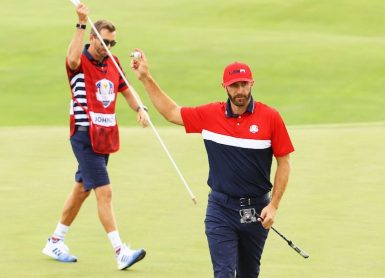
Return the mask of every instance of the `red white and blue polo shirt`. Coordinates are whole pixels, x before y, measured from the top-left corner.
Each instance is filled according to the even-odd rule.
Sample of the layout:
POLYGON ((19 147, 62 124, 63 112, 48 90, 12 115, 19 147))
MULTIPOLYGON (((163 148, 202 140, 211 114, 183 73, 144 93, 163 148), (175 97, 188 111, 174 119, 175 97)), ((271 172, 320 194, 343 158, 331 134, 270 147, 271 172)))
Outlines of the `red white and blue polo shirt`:
POLYGON ((182 107, 181 113, 186 133, 202 133, 208 157, 209 169, 208 185, 215 191, 223 193, 235 198, 260 196, 270 191, 272 187, 270 176, 273 155, 277 157, 284 156, 295 151, 284 123, 278 111, 262 103, 251 100, 245 113, 241 115, 232 114, 230 101, 224 102, 212 103, 196 107, 182 107))

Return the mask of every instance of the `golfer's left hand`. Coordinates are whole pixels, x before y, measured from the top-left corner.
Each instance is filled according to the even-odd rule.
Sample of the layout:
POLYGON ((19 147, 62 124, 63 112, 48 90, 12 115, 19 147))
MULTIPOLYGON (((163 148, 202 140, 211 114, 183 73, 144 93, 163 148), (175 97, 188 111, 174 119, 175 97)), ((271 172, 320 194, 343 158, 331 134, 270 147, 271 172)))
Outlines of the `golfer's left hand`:
POLYGON ((143 128, 147 127, 149 123, 148 122, 147 116, 145 112, 141 109, 139 109, 139 111, 137 113, 137 121, 143 128))
POLYGON ((276 212, 276 209, 271 203, 264 208, 263 209, 260 214, 260 218, 258 218, 258 221, 260 221, 262 225, 265 229, 268 229, 273 225, 276 212))

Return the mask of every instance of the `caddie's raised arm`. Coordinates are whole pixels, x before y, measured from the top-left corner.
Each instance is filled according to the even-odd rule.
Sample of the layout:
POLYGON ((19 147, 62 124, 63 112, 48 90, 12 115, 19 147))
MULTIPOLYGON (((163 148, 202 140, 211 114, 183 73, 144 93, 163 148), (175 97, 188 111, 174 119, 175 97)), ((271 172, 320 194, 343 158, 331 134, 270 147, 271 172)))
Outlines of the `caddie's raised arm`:
POLYGON ((86 28, 88 13, 89 15, 88 7, 82 3, 76 6, 76 12, 78 16, 78 22, 76 26, 75 32, 68 49, 67 56, 68 64, 71 70, 77 69, 80 64, 80 59, 84 46, 84 37, 86 28))
POLYGON ((181 107, 176 104, 160 87, 153 78, 150 73, 148 65, 147 59, 143 51, 139 49, 135 49, 134 55, 132 55, 131 67, 135 73, 137 77, 143 84, 151 100, 155 107, 166 120, 176 124, 183 125, 183 122, 181 114, 181 107))

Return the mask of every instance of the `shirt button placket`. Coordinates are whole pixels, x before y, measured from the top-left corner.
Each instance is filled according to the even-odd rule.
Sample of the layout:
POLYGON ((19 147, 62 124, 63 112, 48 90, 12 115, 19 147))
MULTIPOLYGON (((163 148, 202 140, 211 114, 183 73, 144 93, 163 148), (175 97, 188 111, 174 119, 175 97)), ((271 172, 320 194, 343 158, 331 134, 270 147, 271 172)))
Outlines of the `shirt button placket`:
POLYGON ((240 126, 241 121, 242 117, 243 116, 238 116, 237 126, 240 126))

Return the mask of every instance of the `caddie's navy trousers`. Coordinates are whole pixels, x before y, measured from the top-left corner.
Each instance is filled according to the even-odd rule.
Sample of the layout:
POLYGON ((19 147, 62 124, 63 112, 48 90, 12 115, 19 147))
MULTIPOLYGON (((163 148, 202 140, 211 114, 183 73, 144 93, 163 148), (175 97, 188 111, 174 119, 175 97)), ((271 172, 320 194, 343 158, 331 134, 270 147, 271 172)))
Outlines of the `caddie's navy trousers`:
POLYGON ((205 230, 208 242, 215 278, 254 278, 258 277, 260 268, 260 261, 266 239, 268 234, 268 230, 264 229, 260 222, 253 222, 251 216, 247 219, 246 223, 241 223, 242 216, 246 216, 244 209, 252 212, 254 208, 256 213, 260 214, 261 210, 270 202, 269 193, 254 199, 253 204, 249 205, 248 203, 240 205, 240 199, 231 198, 222 193, 212 191, 209 195, 205 221, 205 230))

